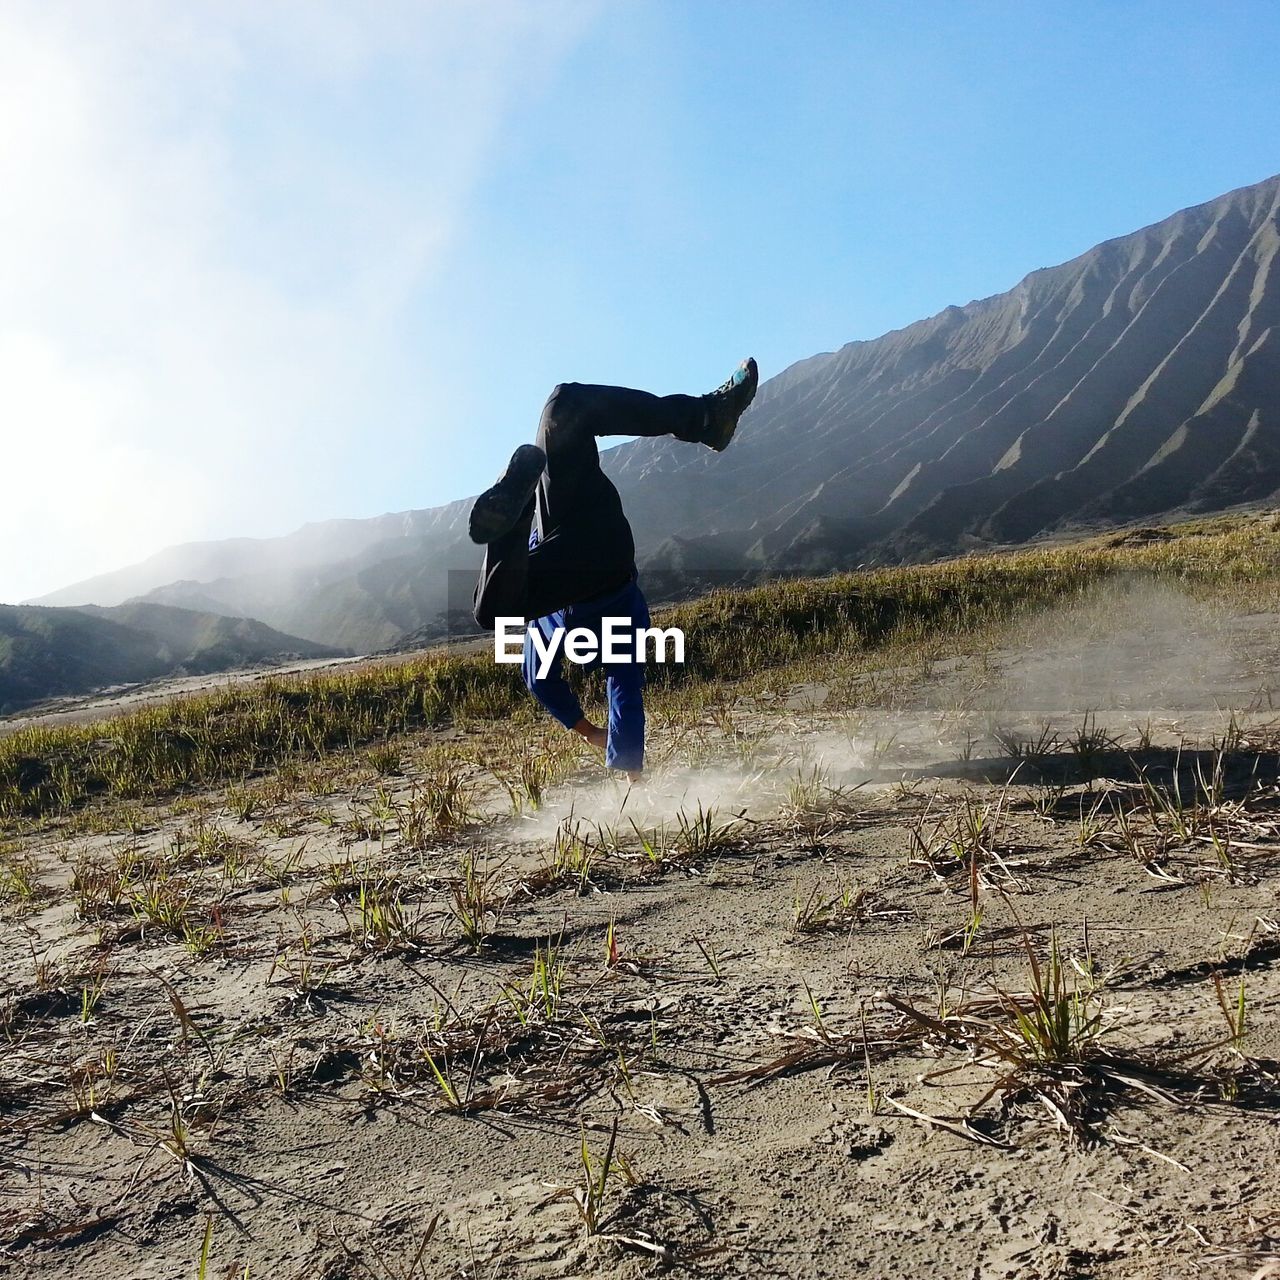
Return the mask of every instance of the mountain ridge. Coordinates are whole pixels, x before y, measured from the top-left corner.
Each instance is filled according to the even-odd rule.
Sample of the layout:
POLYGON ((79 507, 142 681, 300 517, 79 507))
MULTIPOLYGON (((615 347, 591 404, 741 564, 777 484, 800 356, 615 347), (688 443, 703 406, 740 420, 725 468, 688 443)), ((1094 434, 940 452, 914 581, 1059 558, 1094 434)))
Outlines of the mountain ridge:
MULTIPOLYGON (((602 463, 619 488, 634 526, 641 569, 681 570, 691 584, 738 573, 823 572, 853 565, 911 560, 1017 543, 1061 531, 1265 501, 1280 492, 1280 176, 1272 176, 1101 243, 1066 262, 1029 271, 1013 288, 796 362, 765 381, 725 455, 697 452, 669 439, 639 439, 602 451, 602 463)), ((465 501, 356 521, 317 522, 279 540, 242 540, 187 558, 187 567, 217 563, 232 573, 162 575, 180 562, 173 548, 138 566, 67 588, 42 600, 139 587, 136 595, 251 615, 291 633, 360 650, 388 647, 400 633, 444 630, 446 611, 466 603, 447 599, 447 570, 474 571, 480 553, 465 540, 465 501), (252 572, 242 565, 254 543, 252 572)))

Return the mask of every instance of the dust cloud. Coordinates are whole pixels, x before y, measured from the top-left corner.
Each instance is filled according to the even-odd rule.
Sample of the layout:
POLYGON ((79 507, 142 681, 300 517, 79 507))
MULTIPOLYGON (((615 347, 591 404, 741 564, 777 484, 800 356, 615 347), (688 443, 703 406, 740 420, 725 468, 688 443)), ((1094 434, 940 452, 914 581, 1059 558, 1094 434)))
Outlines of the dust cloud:
POLYGON ((1112 583, 1029 618, 995 650, 937 662, 922 678, 905 677, 879 705, 827 711, 821 703, 825 690, 795 689, 791 706, 812 705, 807 717, 760 708, 759 736, 745 761, 722 737, 723 756, 704 766, 660 765, 634 786, 623 777, 553 789, 542 809, 519 822, 524 835, 544 838, 565 820, 643 830, 712 808, 720 821, 744 813, 762 816, 784 805, 797 782, 817 780, 828 787, 874 791, 913 773, 953 771, 956 761, 1008 756, 1010 742, 1066 741, 1083 730, 1131 744, 1142 738, 1164 746, 1221 735, 1230 723, 1272 723, 1280 714, 1280 644, 1273 614, 1242 615, 1196 599, 1172 586, 1139 579, 1112 583))

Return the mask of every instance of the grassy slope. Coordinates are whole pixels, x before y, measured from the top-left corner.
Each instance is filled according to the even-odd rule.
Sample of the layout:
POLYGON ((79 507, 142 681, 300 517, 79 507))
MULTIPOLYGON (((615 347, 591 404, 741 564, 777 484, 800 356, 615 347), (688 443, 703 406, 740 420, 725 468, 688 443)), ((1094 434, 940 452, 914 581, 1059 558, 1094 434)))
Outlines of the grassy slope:
MULTIPOLYGON (((1145 543, 1116 536, 1055 548, 774 584, 749 590, 722 592, 666 612, 662 623, 685 628, 686 666, 650 668, 654 702, 712 682, 737 680, 803 660, 831 658, 833 670, 893 644, 964 636, 1023 612, 1070 596, 1109 576, 1137 572, 1211 591, 1232 584, 1271 582, 1280 576, 1280 522, 1252 516, 1187 523, 1145 543)), ((0 741, 0 818, 58 813, 100 792, 120 797, 151 796, 233 780, 293 759, 311 758, 459 717, 502 719, 528 703, 516 669, 495 665, 488 654, 456 655, 439 653, 375 668, 256 682, 139 710, 97 724, 28 729, 0 741)))

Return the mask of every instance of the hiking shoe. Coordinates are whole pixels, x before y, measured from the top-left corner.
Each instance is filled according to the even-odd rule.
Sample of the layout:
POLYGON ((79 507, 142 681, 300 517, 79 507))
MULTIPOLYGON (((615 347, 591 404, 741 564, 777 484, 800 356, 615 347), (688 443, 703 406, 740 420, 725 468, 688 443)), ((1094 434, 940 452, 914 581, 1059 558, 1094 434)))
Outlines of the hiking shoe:
POLYGON ((733 438, 739 419, 754 398, 758 384, 758 369, 755 359, 749 357, 740 364, 729 379, 713 392, 703 396, 706 407, 706 424, 702 441, 717 451, 723 451, 733 438))
POLYGON ((523 444, 515 450, 504 472, 494 485, 476 498, 469 517, 469 536, 474 543, 483 544, 492 542, 510 530, 524 511, 546 467, 546 455, 542 449, 532 444, 523 444))

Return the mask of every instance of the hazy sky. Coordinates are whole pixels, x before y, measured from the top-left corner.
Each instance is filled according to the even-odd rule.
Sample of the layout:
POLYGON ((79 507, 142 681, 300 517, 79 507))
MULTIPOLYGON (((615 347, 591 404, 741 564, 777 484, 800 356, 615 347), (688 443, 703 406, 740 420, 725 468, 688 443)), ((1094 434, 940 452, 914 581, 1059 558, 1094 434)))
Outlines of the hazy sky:
POLYGON ((1024 274, 1280 168, 1280 3, 1255 3, 781 0, 466 0, 439 2, 0 0, 0 600, 16 601, 193 538, 281 534, 308 520, 428 506, 477 491, 533 428, 544 395, 557 380, 624 382, 664 392, 709 390, 749 351, 767 376, 795 360, 1012 286, 1024 274))

